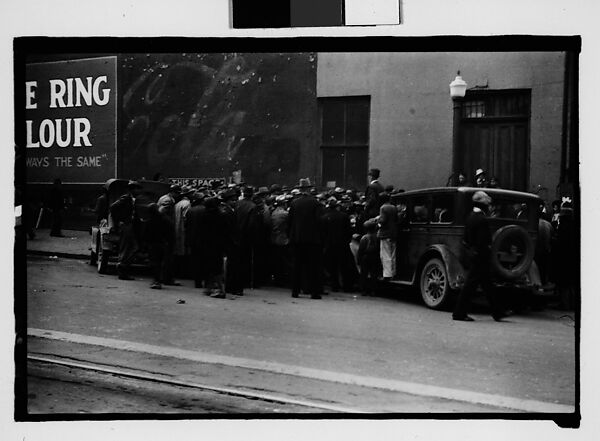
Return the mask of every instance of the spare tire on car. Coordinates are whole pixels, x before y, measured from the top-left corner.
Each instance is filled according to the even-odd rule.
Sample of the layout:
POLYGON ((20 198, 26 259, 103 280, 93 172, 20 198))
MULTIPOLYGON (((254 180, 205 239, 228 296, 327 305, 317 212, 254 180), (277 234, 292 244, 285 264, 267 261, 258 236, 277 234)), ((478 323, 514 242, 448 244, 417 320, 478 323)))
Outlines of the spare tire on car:
POLYGON ((506 225, 495 232, 492 239, 491 256, 491 269, 498 275, 507 280, 513 280, 517 279, 527 272, 533 260, 535 251, 533 241, 525 229, 518 225, 506 225))

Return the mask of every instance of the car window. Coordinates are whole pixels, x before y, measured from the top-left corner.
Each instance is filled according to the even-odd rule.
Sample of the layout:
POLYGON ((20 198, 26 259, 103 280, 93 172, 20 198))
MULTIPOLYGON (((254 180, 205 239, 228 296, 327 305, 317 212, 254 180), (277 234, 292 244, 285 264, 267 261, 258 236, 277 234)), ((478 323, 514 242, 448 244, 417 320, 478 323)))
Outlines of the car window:
POLYGON ((509 199, 494 199, 490 207, 488 217, 493 218, 527 221, 529 216, 529 208, 526 203, 509 199))
POLYGON ((429 211, 427 201, 427 196, 417 196, 412 199, 410 206, 409 219, 411 223, 425 223, 429 221, 429 211))
POLYGON ((398 214, 398 224, 401 226, 405 224, 407 220, 407 199, 404 197, 400 197, 396 196, 392 198, 391 203, 396 206, 398 214))
POLYGON ((432 205, 433 215, 431 221, 433 223, 452 223, 454 220, 454 198, 452 194, 434 194, 432 197, 432 205))

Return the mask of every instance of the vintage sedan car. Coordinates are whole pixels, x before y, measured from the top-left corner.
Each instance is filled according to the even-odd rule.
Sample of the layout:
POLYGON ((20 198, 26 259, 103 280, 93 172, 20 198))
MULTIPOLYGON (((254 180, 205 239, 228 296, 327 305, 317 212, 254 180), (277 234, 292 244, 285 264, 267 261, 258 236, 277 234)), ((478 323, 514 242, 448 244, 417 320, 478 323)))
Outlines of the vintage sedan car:
MULTIPOLYGON (((102 219, 98 225, 91 228, 90 260, 91 265, 97 265, 97 269, 99 273, 107 273, 109 264, 113 260, 117 258, 120 239, 120 232, 118 226, 114 223, 110 214, 107 219, 102 219)), ((163 182, 141 180, 139 181, 140 186, 135 201, 135 210, 140 222, 138 226, 138 233, 140 232, 147 217, 148 208, 148 204, 157 201, 159 197, 168 192, 170 184, 163 182)), ((124 179, 109 179, 105 184, 108 207, 127 191, 127 185, 129 181, 124 179)), ((140 242, 140 249, 134 259, 134 263, 141 264, 146 264, 148 260, 145 250, 144 244, 140 242)))
MULTIPOLYGON (((397 250, 397 276, 393 283, 414 286, 418 288, 425 304, 432 309, 447 309, 453 300, 454 293, 462 287, 465 277, 466 248, 463 242, 465 219, 472 210, 472 196, 480 188, 464 187, 445 187, 416 190, 392 195, 392 201, 399 209, 400 217, 397 250)), ((538 208, 542 199, 532 194, 508 190, 487 188, 483 190, 493 199, 488 215, 493 239, 491 264, 494 284, 499 287, 521 288, 539 290, 541 285, 538 268, 533 260, 539 220, 538 208)))

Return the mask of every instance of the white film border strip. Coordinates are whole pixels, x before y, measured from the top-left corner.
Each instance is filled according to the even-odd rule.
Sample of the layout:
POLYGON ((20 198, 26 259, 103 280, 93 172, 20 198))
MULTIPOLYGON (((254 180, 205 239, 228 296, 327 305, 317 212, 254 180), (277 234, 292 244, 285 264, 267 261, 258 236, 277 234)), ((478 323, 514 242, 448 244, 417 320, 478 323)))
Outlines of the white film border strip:
POLYGON ((345 25, 351 26, 354 25, 398 25, 400 22, 400 0, 345 0, 345 25))

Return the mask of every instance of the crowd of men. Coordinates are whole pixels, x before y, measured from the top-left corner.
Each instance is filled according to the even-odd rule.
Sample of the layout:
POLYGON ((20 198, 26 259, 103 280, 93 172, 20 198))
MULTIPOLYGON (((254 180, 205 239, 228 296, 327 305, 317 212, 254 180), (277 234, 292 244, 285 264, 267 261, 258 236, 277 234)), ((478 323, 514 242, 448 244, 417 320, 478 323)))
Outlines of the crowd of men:
POLYGON ((193 188, 174 184, 157 202, 148 204, 143 220, 136 212, 136 198, 140 185, 135 181, 130 181, 127 192, 109 207, 105 207, 104 202, 98 204, 98 218, 106 217, 109 210, 114 224, 120 231, 121 238, 117 270, 120 279, 131 280, 130 267, 135 254, 143 243, 147 249, 153 270, 152 288, 159 289, 164 285, 177 285, 176 277, 193 277, 196 286, 212 297, 224 298, 226 294, 243 295, 245 288, 256 288, 266 285, 290 286, 294 297, 305 294, 314 299, 322 298, 325 283, 334 291, 343 290, 349 292, 361 289, 366 295, 374 292, 376 280, 382 276, 390 279, 395 273, 395 221, 390 215, 389 193, 394 191, 393 187, 384 188, 379 182, 379 170, 371 169, 369 186, 363 192, 339 187, 318 193, 308 179, 301 179, 298 185, 292 188, 276 185, 256 188, 248 185, 231 185, 214 188, 193 188))
MULTIPOLYGON (((292 188, 276 185, 256 188, 248 185, 231 185, 214 188, 196 188, 174 185, 154 203, 148 204, 145 219, 136 219, 135 200, 139 184, 131 180, 127 193, 110 206, 113 223, 119 226, 122 235, 117 270, 120 279, 130 279, 129 266, 141 242, 147 247, 153 270, 152 288, 159 289, 164 285, 177 285, 176 277, 193 278, 196 286, 212 297, 225 298, 226 293, 241 296, 245 289, 270 285, 290 287, 293 297, 305 294, 317 300, 325 293, 324 286, 328 285, 332 291, 352 292, 359 290, 365 295, 373 295, 379 279, 388 280, 396 276, 396 249, 398 226, 404 213, 391 203, 392 193, 404 191, 384 186, 379 181, 379 169, 369 171, 369 183, 364 191, 338 188, 319 193, 308 179, 301 179, 298 185, 292 188)), ((563 278, 571 280, 577 276, 563 269, 564 263, 575 251, 567 248, 575 244, 570 201, 555 201, 552 213, 540 206, 540 234, 537 243, 536 259, 545 283, 552 282, 552 275, 568 274, 563 278), (560 229, 558 219, 564 219, 560 229)), ((483 189, 488 186, 481 169, 476 172, 477 185, 483 189)), ((484 211, 488 209, 487 196, 484 192, 476 202, 484 211)), ((455 317, 464 318, 467 312, 459 311, 455 317)))

